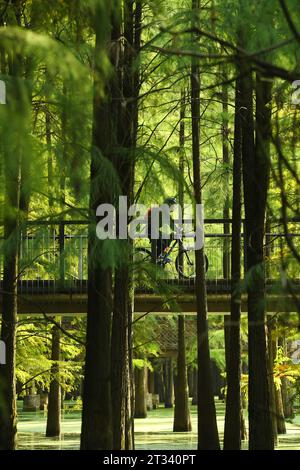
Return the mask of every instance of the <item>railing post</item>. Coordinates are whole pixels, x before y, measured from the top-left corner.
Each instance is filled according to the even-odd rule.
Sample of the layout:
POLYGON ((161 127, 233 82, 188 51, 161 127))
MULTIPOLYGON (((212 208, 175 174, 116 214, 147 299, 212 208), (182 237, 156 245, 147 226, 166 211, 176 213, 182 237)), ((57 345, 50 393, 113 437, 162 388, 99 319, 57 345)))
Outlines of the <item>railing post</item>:
POLYGON ((246 225, 244 220, 243 222, 243 246, 244 264, 244 277, 247 270, 247 240, 246 225))
POLYGON ((79 242, 79 251, 78 268, 78 277, 81 281, 83 278, 83 250, 82 235, 80 235, 79 242))
POLYGON ((270 234, 271 228, 270 221, 269 217, 266 218, 265 231, 265 244, 264 263, 265 277, 265 281, 268 281, 270 277, 270 261, 271 249, 270 245, 271 239, 271 232, 270 234))
POLYGON ((61 284, 64 284, 65 278, 65 271, 64 258, 65 238, 65 223, 60 221, 59 226, 59 280, 61 284))
POLYGON ((229 278, 230 280, 230 237, 230 223, 224 221, 223 226, 223 235, 224 233, 223 242, 223 278, 228 281, 229 278))

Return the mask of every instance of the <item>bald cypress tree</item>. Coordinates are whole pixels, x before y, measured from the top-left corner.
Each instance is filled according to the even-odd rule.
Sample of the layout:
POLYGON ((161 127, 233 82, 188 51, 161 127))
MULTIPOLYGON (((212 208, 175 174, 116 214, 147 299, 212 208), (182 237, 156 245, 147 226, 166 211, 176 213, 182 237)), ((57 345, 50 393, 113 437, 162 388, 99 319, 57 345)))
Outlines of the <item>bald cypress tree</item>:
POLYGON ((241 83, 242 109, 242 154, 246 242, 246 265, 248 276, 247 286, 248 300, 248 343, 249 365, 249 449, 274 449, 274 442, 270 412, 267 358, 267 348, 265 324, 265 291, 264 256, 263 252, 265 217, 269 172, 269 154, 271 119, 271 82, 258 75, 256 81, 256 119, 254 124, 253 111, 253 96, 254 90, 252 72, 242 60, 241 73, 243 77, 241 83))
POLYGON ((89 227, 88 244, 89 261, 88 272, 88 298, 85 373, 84 380, 81 444, 81 450, 91 449, 95 450, 104 449, 111 449, 113 441, 112 424, 111 379, 111 353, 110 344, 112 301, 112 266, 105 264, 105 241, 96 238, 96 211, 99 204, 112 202, 112 187, 100 177, 105 168, 109 168, 112 160, 112 141, 113 131, 111 117, 111 97, 109 84, 107 80, 105 87, 106 97, 102 96, 102 89, 103 77, 107 77, 107 70, 104 69, 103 56, 109 56, 109 50, 111 39, 111 2, 107 0, 99 4, 94 18, 96 39, 94 59, 95 63, 94 69, 93 130, 90 172, 90 198, 89 207, 91 223, 89 227))
MULTIPOLYGON (((196 271, 196 296, 197 318, 198 374, 198 446, 199 450, 219 450, 219 443, 212 383, 208 332, 207 311, 207 303, 205 277, 205 267, 204 248, 195 251, 196 271)), ((201 171, 200 164, 201 160, 200 149, 200 79, 198 59, 192 58, 190 81, 191 79, 191 106, 192 128, 192 150, 194 199, 196 204, 202 204, 201 175, 201 171)), ((199 0, 192 0, 192 7, 193 13, 195 17, 199 12, 199 0)))
MULTIPOLYGON (((6 119, 5 124, 2 128, 2 145, 4 168, 4 211, 3 215, 4 235, 4 247, 3 278, 1 334, 0 339, 6 344, 6 363, 0 366, 0 450, 15 449, 17 432, 16 419, 17 412, 16 405, 16 378, 15 374, 17 315, 17 283, 19 267, 20 229, 20 208, 26 208, 22 204, 24 194, 21 190, 22 168, 24 173, 26 166, 26 158, 27 152, 26 147, 29 115, 28 111, 31 105, 29 89, 24 81, 24 57, 14 48, 8 52, 4 47, 1 51, 2 60, 1 65, 1 73, 9 78, 7 82, 6 119)), ((5 11, 0 20, 3 28, 4 22, 9 25, 21 25, 21 6, 16 2, 11 2, 15 5, 13 10, 5 11)))
POLYGON ((227 392, 224 437, 224 449, 232 449, 239 450, 241 445, 241 389, 240 385, 241 371, 241 354, 240 323, 241 307, 240 302, 241 298, 240 291, 241 263, 241 161, 242 139, 241 116, 241 97, 240 80, 236 81, 235 98, 235 114, 234 137, 233 173, 232 218, 232 237, 231 260, 232 273, 231 300, 231 312, 229 324, 229 345, 228 358, 226 362, 227 392))
MULTIPOLYGON (((119 178, 121 194, 127 197, 127 204, 126 211, 133 202, 133 196, 137 131, 139 80, 138 67, 136 61, 140 46, 141 28, 141 1, 126 0, 122 6, 121 2, 117 2, 118 8, 115 12, 113 33, 114 51, 114 91, 117 97, 114 108, 116 127, 116 153, 114 157, 114 164, 119 178), (125 41, 124 48, 120 48, 122 29, 124 33, 125 41)), ((119 241, 121 249, 121 257, 118 262, 115 272, 114 301, 112 329, 112 399, 114 404, 113 411, 113 445, 115 449, 132 449, 134 445, 133 420, 133 380, 132 347, 133 283, 131 266, 132 262, 132 241, 127 239, 119 241)))

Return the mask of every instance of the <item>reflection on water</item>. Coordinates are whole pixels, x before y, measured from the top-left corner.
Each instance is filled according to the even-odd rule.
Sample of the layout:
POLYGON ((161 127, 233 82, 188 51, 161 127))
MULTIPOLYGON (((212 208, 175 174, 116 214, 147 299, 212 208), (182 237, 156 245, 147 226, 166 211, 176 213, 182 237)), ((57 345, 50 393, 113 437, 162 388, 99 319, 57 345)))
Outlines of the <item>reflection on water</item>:
MULTIPOLYGON (((70 412, 64 415, 62 421, 62 433, 60 438, 45 438, 46 422, 46 418, 44 413, 36 413, 20 413, 19 418, 18 431, 18 449, 26 450, 70 450, 79 449, 80 439, 80 429, 81 425, 80 414, 75 412, 70 412)), ((154 449, 158 450, 171 449, 196 449, 197 445, 196 422, 194 412, 192 416, 193 425, 193 431, 189 433, 172 433, 172 410, 167 410, 161 409, 154 412, 150 412, 148 418, 135 420, 135 441, 137 449, 154 449)))
POLYGON ((60 438, 46 438, 44 433, 35 432, 27 433, 20 432, 18 435, 18 449, 21 450, 79 450, 79 433, 70 434, 72 433, 63 433, 60 438))
MULTIPOLYGON (((18 450, 79 450, 79 445, 80 437, 79 433, 62 433, 61 438, 46 438, 44 433, 34 432, 27 433, 21 432, 18 435, 18 450)), ((179 449, 186 449, 191 450, 196 449, 197 445, 196 439, 196 435, 188 436, 185 433, 179 437, 176 432, 174 435, 169 433, 135 433, 136 445, 136 449, 154 450, 179 449)))
MULTIPOLYGON (((62 434, 60 438, 45 438, 46 422, 46 416, 44 412, 28 413, 19 412, 18 435, 18 449, 27 450, 79 450, 80 438, 81 419, 80 412, 75 411, 63 413, 62 420, 62 434)), ((150 412, 147 418, 135 420, 135 437, 136 449, 155 450, 179 449, 188 450, 195 450, 197 447, 197 423, 196 408, 192 407, 191 419, 192 421, 192 432, 188 433, 172 433, 173 419, 173 410, 161 408, 150 412)), ((300 450, 300 427, 298 423, 296 424, 287 423, 288 435, 280 436, 279 443, 279 449, 295 449, 300 450)), ((217 416, 221 443, 223 439, 224 415, 224 404, 217 402, 217 416)))

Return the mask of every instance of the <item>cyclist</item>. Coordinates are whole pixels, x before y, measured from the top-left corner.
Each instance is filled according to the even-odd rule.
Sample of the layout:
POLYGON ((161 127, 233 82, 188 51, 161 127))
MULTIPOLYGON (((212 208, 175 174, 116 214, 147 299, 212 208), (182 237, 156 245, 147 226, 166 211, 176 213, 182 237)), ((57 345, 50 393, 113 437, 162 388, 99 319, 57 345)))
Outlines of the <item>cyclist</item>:
MULTIPOLYGON (((152 216, 153 208, 149 208, 149 209, 146 215, 148 226, 148 237, 151 244, 156 244, 156 258, 159 259, 165 256, 169 246, 174 237, 175 227, 174 220, 172 217, 172 213, 174 212, 177 201, 175 197, 169 197, 165 199, 163 204, 168 206, 170 215, 169 224, 163 224, 162 212, 159 213, 159 228, 158 226, 159 234, 159 239, 152 239, 151 228, 151 220, 152 216)), ((170 262, 171 260, 166 257, 164 261, 170 262)))

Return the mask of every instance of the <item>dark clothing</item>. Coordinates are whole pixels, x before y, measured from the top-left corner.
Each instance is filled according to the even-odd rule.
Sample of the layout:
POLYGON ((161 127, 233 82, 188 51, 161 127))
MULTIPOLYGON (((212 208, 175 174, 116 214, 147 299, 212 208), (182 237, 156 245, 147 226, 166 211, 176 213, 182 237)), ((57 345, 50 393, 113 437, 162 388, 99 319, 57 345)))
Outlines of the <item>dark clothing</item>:
POLYGON ((169 246, 172 240, 170 239, 163 239, 153 240, 149 239, 151 243, 155 243, 156 241, 156 258, 157 258, 162 254, 165 252, 165 251, 169 246))
POLYGON ((173 239, 173 235, 175 224, 174 225, 174 221, 170 216, 170 229, 171 233, 169 238, 166 238, 162 232, 162 215, 160 212, 159 217, 159 238, 157 239, 152 239, 151 235, 151 219, 152 209, 150 208, 147 213, 146 216, 148 224, 148 237, 152 247, 152 243, 156 243, 156 258, 157 258, 162 254, 163 254, 170 244, 173 239))

